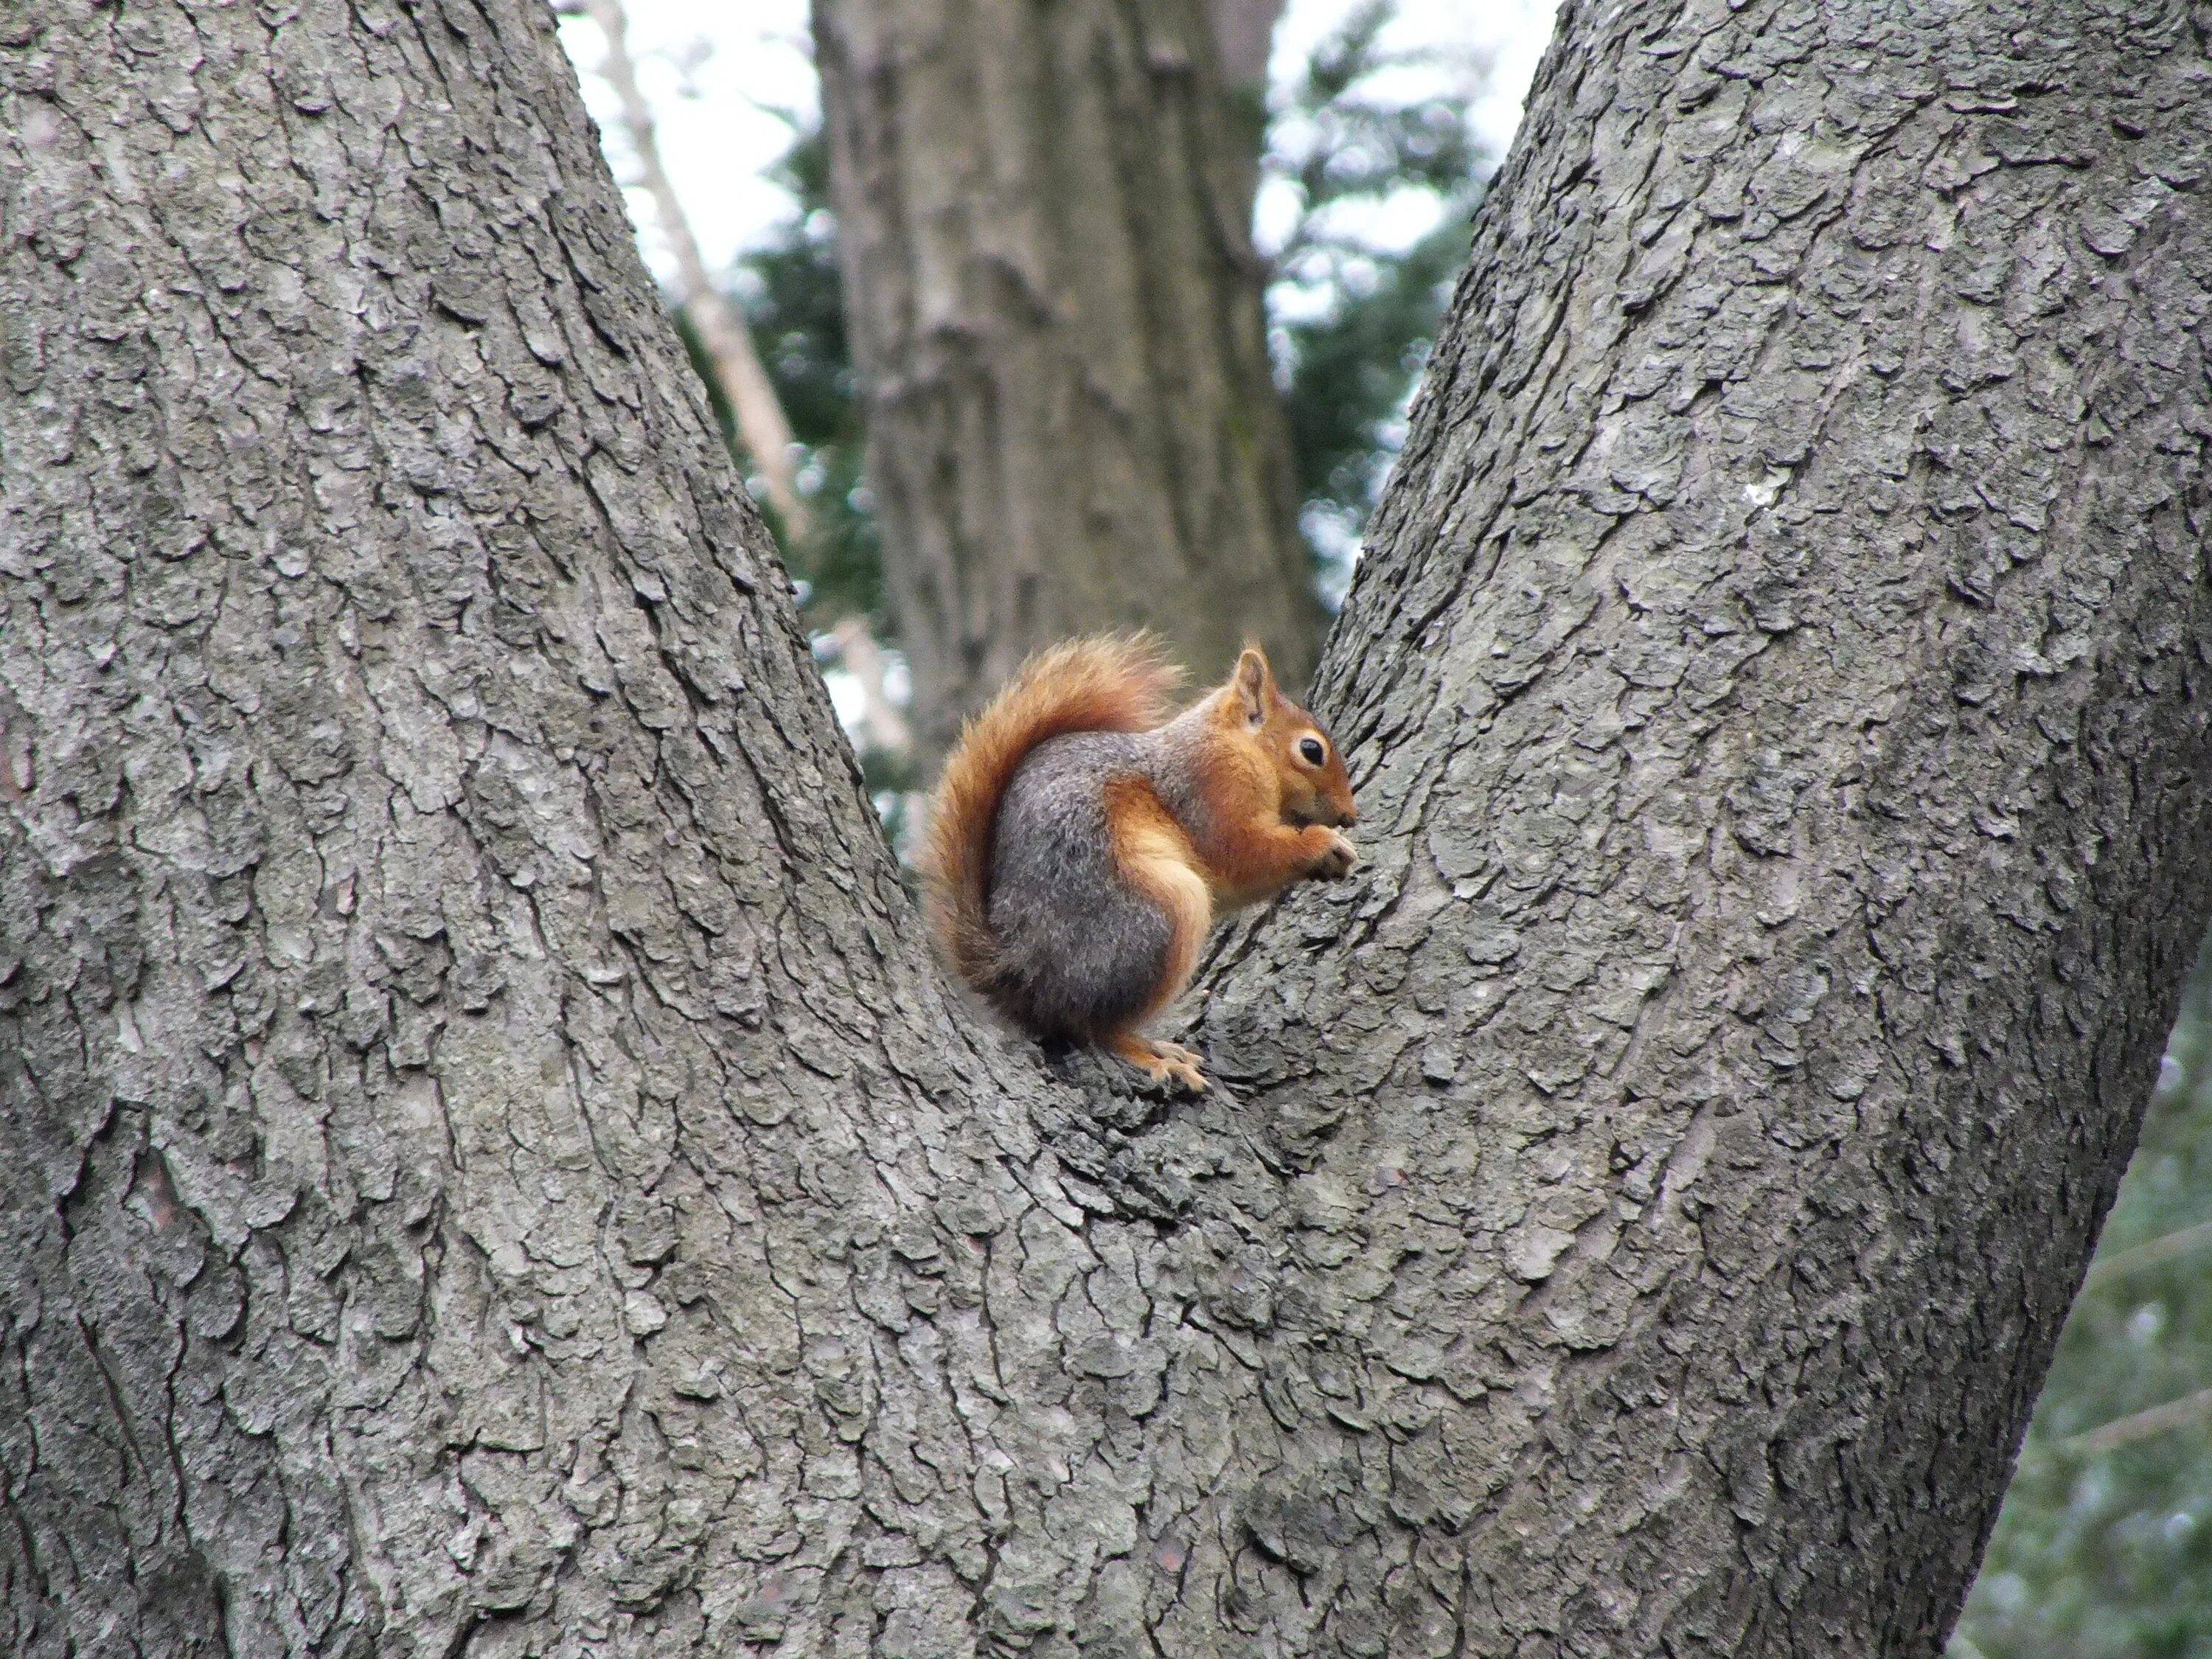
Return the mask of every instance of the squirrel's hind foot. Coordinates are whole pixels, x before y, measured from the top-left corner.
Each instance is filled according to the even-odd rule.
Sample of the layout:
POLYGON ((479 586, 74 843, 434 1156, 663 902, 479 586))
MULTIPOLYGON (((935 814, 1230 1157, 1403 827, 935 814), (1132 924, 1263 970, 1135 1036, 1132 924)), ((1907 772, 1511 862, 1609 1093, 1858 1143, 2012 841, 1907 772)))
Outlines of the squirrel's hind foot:
POLYGON ((1199 1066, 1202 1057, 1181 1045, 1147 1038, 1133 1032, 1123 1032, 1109 1038, 1106 1046, 1112 1054, 1143 1072, 1154 1082, 1176 1081, 1194 1092, 1203 1092, 1207 1085, 1199 1066))
POLYGON ((1177 1043, 1163 1039, 1153 1038, 1151 1042, 1155 1050, 1163 1055, 1195 1068, 1202 1065, 1203 1058, 1199 1053, 1177 1043))

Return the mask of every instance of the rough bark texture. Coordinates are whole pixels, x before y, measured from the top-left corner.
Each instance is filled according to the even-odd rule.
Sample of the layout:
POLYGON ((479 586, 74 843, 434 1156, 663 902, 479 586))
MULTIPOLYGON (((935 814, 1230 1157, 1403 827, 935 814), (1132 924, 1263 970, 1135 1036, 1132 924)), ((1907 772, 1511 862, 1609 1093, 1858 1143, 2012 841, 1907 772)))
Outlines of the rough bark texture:
POLYGON ((1248 638, 1267 645, 1289 686, 1303 686, 1314 664, 1322 620, 1298 526, 1292 456, 1266 350, 1261 266, 1249 240, 1257 153, 1256 103, 1225 88, 1209 8, 1142 0, 1089 0, 1046 8, 1018 0, 820 0, 814 16, 850 337, 860 376, 890 599, 912 669, 918 740, 933 755, 1032 649, 1105 627, 1152 626, 1202 680, 1221 676, 1248 638))
POLYGON ((1400 466, 1316 688, 1352 754, 1375 846, 1365 886, 1233 945, 1205 1026, 1217 1066, 1256 1088, 1305 1208, 1274 1305, 1302 1310, 1310 1343, 1288 1389, 1304 1425, 1349 1406, 1367 1426, 1329 1449, 1304 1425, 1265 1481, 1299 1495, 1313 1562, 1299 1585, 1242 1556, 1224 1574, 1264 1589, 1262 1624, 1359 1651, 1720 1655, 1933 1654, 1970 1579, 2067 1305, 2126 1157, 2212 896, 2212 588, 2205 562, 2212 82, 2200 27, 2172 6, 1697 1, 1566 9, 1509 162, 1492 187, 1400 466))
POLYGON ((930 1236, 908 1187, 992 1121, 962 1107, 967 1060, 902 928, 909 915, 762 531, 661 314, 542 5, 15 7, 0 24, 5 93, 0 737, 0 1651, 27 1655, 726 1651, 823 1564, 866 1579, 858 1431, 915 1361, 853 1310, 898 1294, 885 1239, 930 1236))
POLYGON ((2183 17, 1855 3, 1569 9, 1480 234, 1395 490, 1320 684, 1365 789, 1366 872, 1229 937, 1198 1029, 1227 1088, 1192 1103, 1139 1098, 1091 1060, 1039 1063, 947 1004, 829 714, 782 582, 642 274, 544 10, 525 1, 314 9, 38 4, 0 20, 0 1647, 28 1654, 1930 1654, 1949 1621, 2137 1115, 2212 890, 2203 441, 2212 230, 2199 196, 2212 76, 2183 17))

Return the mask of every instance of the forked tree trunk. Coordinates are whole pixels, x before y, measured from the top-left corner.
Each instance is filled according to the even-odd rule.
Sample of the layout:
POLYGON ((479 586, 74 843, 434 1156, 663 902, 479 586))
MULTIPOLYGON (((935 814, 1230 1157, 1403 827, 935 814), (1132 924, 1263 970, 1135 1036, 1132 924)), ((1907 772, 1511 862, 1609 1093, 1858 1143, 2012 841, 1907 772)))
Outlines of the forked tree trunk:
POLYGON ((1198 1029, 1224 1087, 1195 1103, 1138 1099, 1089 1060, 1048 1067, 948 1003, 836 732, 780 576, 647 284, 541 8, 77 9, 46 1, 2 21, 0 733, 0 1646, 20 1653, 854 1654, 1923 1654, 1948 1627, 2136 1121, 2212 890, 2203 500, 2206 67, 2188 24, 2045 9, 1570 8, 1479 234, 1382 524, 1319 682, 1364 788, 1365 872, 1229 936, 1198 1029))
POLYGON ((1206 6, 1098 0, 1043 8, 1019 0, 818 0, 814 18, 849 331, 860 377, 889 598, 912 667, 916 737, 933 754, 1032 649, 1080 632, 1149 625, 1201 677, 1219 677, 1249 639, 1267 646, 1290 684, 1303 685, 1315 662, 1322 618, 1298 526, 1292 453, 1266 347, 1261 267, 1249 240, 1261 106, 1255 91, 1227 88, 1218 54, 1224 41, 1249 55, 1255 8, 1223 5, 1217 33, 1206 6))

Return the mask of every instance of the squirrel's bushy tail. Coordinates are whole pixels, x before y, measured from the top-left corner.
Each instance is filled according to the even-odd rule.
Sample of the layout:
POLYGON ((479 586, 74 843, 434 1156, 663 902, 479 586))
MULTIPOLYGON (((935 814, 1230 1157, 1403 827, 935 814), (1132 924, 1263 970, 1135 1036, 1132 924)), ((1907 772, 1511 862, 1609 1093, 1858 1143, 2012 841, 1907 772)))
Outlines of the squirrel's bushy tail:
POLYGON ((996 977, 996 944, 988 916, 992 843, 1000 805, 1012 775, 1030 750, 1052 738, 1079 732, 1136 732, 1154 729, 1170 716, 1181 672, 1161 659, 1152 636, 1140 634, 1075 640, 1032 655, 988 705, 966 723, 933 796, 921 864, 929 928, 946 961, 973 987, 988 993, 996 977))

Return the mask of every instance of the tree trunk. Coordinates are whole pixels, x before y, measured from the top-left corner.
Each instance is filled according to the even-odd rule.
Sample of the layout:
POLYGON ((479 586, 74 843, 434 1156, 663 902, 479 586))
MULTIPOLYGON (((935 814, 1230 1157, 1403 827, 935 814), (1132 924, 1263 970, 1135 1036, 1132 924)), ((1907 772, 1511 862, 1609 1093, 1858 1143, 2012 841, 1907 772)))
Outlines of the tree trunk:
POLYGON ((541 7, 102 12, 43 1, 1 23, 0 1146, 1 1644, 45 1654, 1930 1654, 1950 1621, 2133 1128, 2212 892, 2211 586, 2202 553, 2207 67, 2186 23, 2043 9, 1569 9, 1480 231, 1393 492, 1318 684, 1362 784, 1367 866, 1226 938, 1198 1026, 1224 1087, 1194 1102, 1142 1097, 1091 1059, 1040 1063, 951 1005, 927 963, 766 545, 643 274, 541 7))
MULTIPOLYGON (((918 739, 934 754, 1030 650, 1073 634, 1136 625, 1153 627, 1200 676, 1220 675, 1249 638, 1266 644, 1289 683, 1303 684, 1314 664, 1322 618, 1299 528, 1291 451, 1266 349, 1261 266, 1249 243, 1260 105, 1226 88, 1208 9, 1098 0, 1055 9, 992 0, 820 0, 815 20, 848 317, 865 400, 870 479, 883 532, 888 594, 912 670, 918 739)), ((1252 20, 1224 5, 1219 33, 1244 45, 1252 20)))
POLYGON ((1285 0, 1213 0, 1208 9, 1218 65, 1231 97, 1246 100, 1249 108, 1264 118, 1267 87, 1267 71, 1274 28, 1284 9, 1285 0))
POLYGON ((1566 8, 1498 179, 1316 690, 1354 761, 1372 853, 1366 881, 1233 943, 1202 1029, 1298 1180, 1276 1314, 1296 1308, 1308 1340, 1291 1374, 1301 1439, 1260 1482, 1308 1496, 1318 1564, 1298 1587, 1261 1571, 1267 1625, 1478 1654, 1929 1655, 1939 1650, 1976 1566, 2062 1321, 2130 1151, 2212 901, 2212 590, 2204 556, 2212 219, 2203 193, 2212 101, 2202 39, 2180 11, 2118 17, 2065 0, 1935 8, 1754 3, 1566 8), (1307 1425, 1349 1406, 1365 1425, 1328 1447, 1307 1425))

